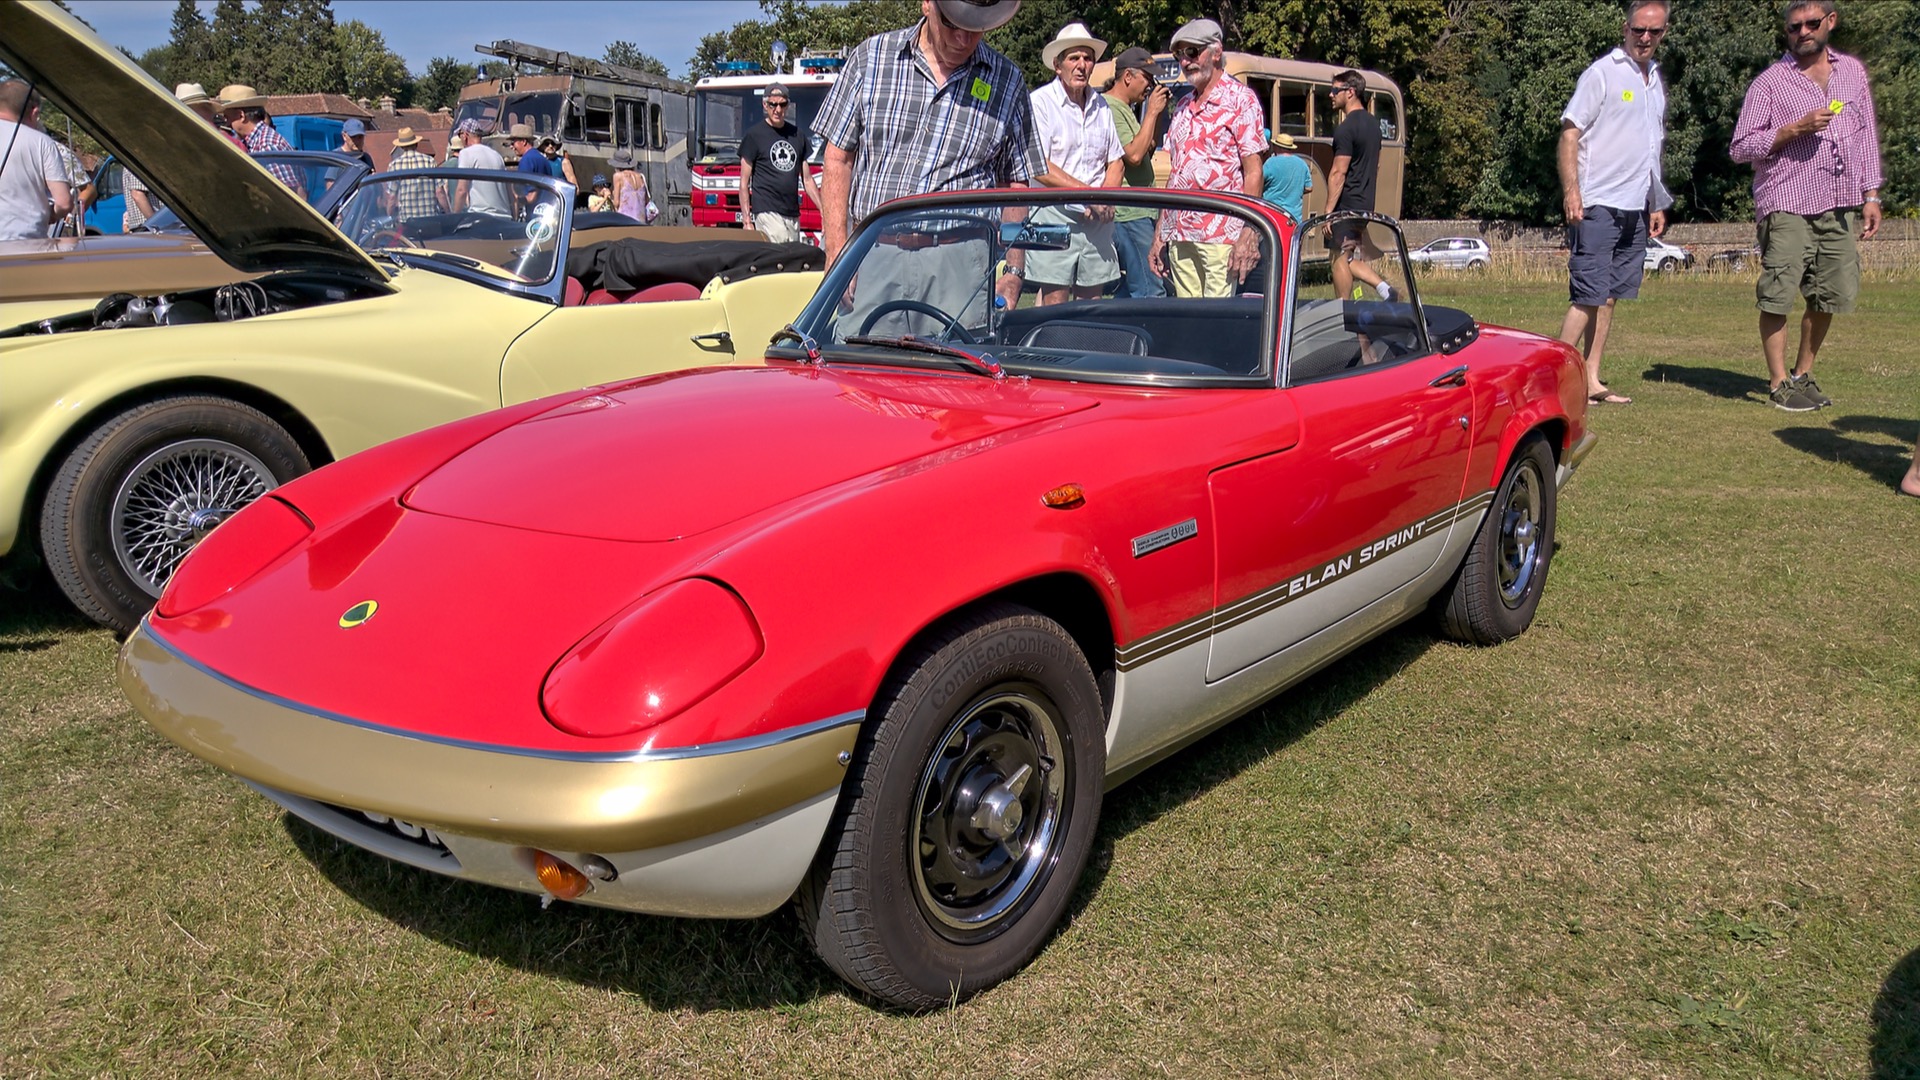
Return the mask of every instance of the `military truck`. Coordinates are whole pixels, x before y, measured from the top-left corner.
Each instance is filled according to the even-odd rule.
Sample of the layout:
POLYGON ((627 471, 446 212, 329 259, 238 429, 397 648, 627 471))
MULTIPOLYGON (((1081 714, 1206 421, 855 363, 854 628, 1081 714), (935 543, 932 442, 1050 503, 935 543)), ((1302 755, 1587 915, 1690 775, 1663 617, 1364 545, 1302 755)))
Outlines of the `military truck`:
POLYGON ((506 135, 513 124, 527 123, 538 137, 554 136, 570 159, 583 190, 594 174, 613 174, 610 159, 617 150, 630 151, 660 212, 656 225, 692 224, 687 138, 692 114, 692 88, 687 84, 628 67, 510 40, 498 40, 489 45, 475 45, 475 51, 510 65, 505 77, 479 80, 461 89, 454 120, 475 119, 488 133, 485 138, 513 168, 519 156, 506 135))

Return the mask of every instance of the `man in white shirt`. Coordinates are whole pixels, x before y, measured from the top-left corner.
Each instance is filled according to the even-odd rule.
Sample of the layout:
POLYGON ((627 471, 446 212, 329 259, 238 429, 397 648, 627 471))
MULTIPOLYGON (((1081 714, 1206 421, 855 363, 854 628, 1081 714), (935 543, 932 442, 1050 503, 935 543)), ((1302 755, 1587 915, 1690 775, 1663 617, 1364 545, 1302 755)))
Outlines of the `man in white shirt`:
POLYGON ((0 240, 46 238, 51 223, 66 215, 72 209, 71 186, 56 144, 39 130, 40 97, 24 80, 10 79, 0 83, 0 148, 12 147, 0 169, 0 240))
POLYGON ((1563 116, 1558 162, 1568 225, 1570 304, 1559 339, 1583 349, 1591 404, 1631 404, 1631 398, 1611 391, 1600 379, 1599 367, 1616 299, 1636 297, 1642 279, 1647 238, 1665 232, 1665 210, 1673 201, 1661 179, 1666 94, 1653 55, 1669 27, 1670 0, 1635 0, 1628 4, 1622 45, 1595 62, 1582 74, 1563 116))
MULTIPOLYGON (((1042 52, 1043 61, 1054 69, 1058 78, 1031 93, 1031 109, 1048 168, 1040 183, 1063 188, 1119 188, 1125 166, 1122 147, 1106 99, 1091 88, 1090 75, 1107 44, 1093 37, 1083 23, 1073 22, 1062 28, 1042 52)), ((1026 279, 1039 287, 1038 304, 1045 305, 1098 297, 1121 275, 1114 244, 1114 207, 1109 203, 1090 203, 1069 207, 1048 207, 1034 214, 1034 222, 1069 225, 1071 244, 1063 251, 1029 250, 1025 265, 1026 279)))
MULTIPOLYGON (((463 179, 458 182, 453 195, 452 208, 455 212, 468 210, 503 217, 513 217, 512 197, 506 184, 494 182, 479 182, 463 179)), ((505 164, 501 154, 483 142, 479 124, 472 118, 460 122, 452 138, 461 145, 457 160, 458 167, 468 169, 505 170, 505 164)))

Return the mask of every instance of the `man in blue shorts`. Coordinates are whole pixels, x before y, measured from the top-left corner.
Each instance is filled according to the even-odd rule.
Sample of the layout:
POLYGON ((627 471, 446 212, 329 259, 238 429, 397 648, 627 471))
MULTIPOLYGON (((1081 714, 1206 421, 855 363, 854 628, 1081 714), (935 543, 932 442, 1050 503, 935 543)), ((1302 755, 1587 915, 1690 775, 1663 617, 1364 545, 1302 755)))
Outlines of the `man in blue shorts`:
POLYGON ((1635 0, 1628 4, 1622 44, 1584 70, 1562 118, 1563 127, 1557 155, 1568 227, 1570 304, 1559 339, 1584 351, 1590 403, 1631 404, 1631 398, 1608 389, 1598 371, 1616 299, 1637 297, 1643 274, 1647 238, 1665 232, 1665 209, 1673 201, 1660 179, 1666 95, 1653 55, 1669 26, 1669 0, 1635 0))

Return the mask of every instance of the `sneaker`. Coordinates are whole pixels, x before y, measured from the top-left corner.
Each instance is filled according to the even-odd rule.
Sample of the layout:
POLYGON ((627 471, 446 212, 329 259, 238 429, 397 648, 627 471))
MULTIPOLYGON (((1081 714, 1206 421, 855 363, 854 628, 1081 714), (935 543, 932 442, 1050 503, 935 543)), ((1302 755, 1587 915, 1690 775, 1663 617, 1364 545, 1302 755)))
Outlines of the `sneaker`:
POLYGON ((1392 302, 1395 298, 1395 291, 1390 283, 1383 281, 1377 286, 1377 291, 1381 300, 1387 302, 1392 302))
POLYGON ((1791 378, 1770 391, 1769 398, 1774 407, 1791 412, 1814 411, 1820 407, 1801 390, 1791 378))
POLYGON ((1810 401, 1815 408, 1823 408, 1832 405, 1831 398, 1823 394, 1811 374, 1807 373, 1790 377, 1788 381, 1810 401))

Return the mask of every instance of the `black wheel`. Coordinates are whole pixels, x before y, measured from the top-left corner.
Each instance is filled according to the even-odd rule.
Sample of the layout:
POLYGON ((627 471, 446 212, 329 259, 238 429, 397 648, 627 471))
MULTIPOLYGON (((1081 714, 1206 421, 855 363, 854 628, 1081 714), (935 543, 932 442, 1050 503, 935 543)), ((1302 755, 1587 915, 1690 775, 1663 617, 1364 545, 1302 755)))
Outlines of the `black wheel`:
POLYGON ((1552 555, 1556 509, 1555 464, 1546 440, 1537 434, 1529 436, 1519 447, 1439 611, 1445 634, 1473 644, 1491 645, 1519 636, 1530 625, 1544 588, 1552 555))
POLYGON ((875 307, 863 321, 858 331, 862 335, 870 333, 879 320, 889 314, 902 311, 910 311, 941 320, 945 325, 945 337, 949 340, 970 344, 978 343, 956 317, 933 305, 917 300, 902 298, 883 302, 875 307))
POLYGON ((130 408, 93 431, 69 454, 56 473, 41 511, 40 534, 44 555, 60 587, 84 615, 122 632, 131 630, 154 603, 181 558, 219 522, 274 487, 312 468, 294 438, 266 415, 243 404, 212 396, 181 396, 130 408))
POLYGON ((1087 860, 1099 815, 1104 783, 1104 715, 1092 673, 1074 641, 1057 624, 1026 609, 1003 604, 964 620, 908 658, 878 698, 853 762, 829 836, 799 897, 800 918, 820 956, 849 982, 888 1002, 911 1009, 933 1008, 964 998, 1013 974, 1033 956, 1059 921, 1087 860))
POLYGON ((1489 264, 1486 259, 1474 258, 1467 263, 1467 269, 1471 271, 1481 271, 1486 270, 1489 264))
POLYGON ((1671 273, 1678 267, 1678 261, 1670 257, 1661 259, 1656 267, 1659 273, 1671 273))

